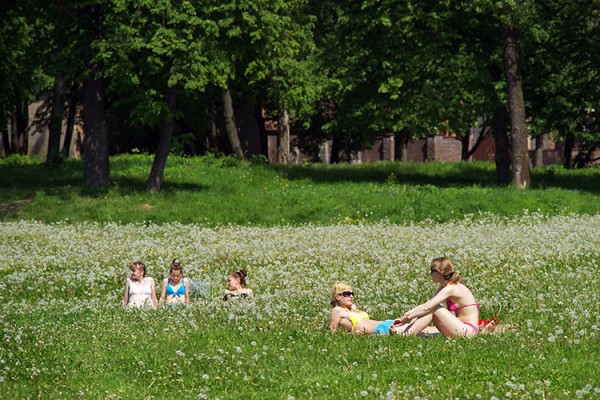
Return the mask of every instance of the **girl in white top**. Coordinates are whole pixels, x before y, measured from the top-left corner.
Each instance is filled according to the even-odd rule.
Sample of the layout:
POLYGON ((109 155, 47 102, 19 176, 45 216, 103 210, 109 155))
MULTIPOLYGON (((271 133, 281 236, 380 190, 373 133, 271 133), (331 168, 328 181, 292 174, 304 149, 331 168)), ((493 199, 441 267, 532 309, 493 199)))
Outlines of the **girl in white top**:
POLYGON ((146 277, 146 268, 144 264, 138 261, 130 264, 130 269, 132 272, 131 277, 127 278, 125 284, 124 296, 122 304, 125 307, 142 308, 146 307, 156 309, 158 305, 155 289, 155 283, 154 279, 150 277, 146 277))

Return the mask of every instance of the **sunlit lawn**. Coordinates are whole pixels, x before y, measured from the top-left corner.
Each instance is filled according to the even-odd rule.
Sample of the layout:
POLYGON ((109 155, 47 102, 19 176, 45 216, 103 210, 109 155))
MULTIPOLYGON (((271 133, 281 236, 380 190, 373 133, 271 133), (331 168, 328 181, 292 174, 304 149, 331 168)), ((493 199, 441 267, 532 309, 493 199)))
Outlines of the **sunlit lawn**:
POLYGON ((484 398, 598 398, 600 394, 599 370, 600 284, 600 216, 544 216, 524 214, 517 218, 480 217, 437 224, 425 222, 411 225, 363 224, 313 225, 263 228, 234 226, 210 228, 181 224, 41 223, 20 221, 0 223, 0 397, 5 398, 221 398, 272 398, 276 399, 335 398, 484 398), (354 285, 358 304, 376 319, 392 318, 425 299, 435 290, 428 273, 432 257, 450 256, 481 303, 483 317, 497 317, 518 327, 514 333, 457 340, 392 337, 360 337, 344 334, 330 335, 326 329, 330 287, 341 278, 354 285), (211 284, 212 294, 180 309, 125 311, 119 305, 129 262, 142 259, 157 282, 166 275, 168 265, 175 256, 181 260, 189 277, 211 284), (251 301, 223 302, 220 298, 228 271, 245 267, 256 296, 251 301))

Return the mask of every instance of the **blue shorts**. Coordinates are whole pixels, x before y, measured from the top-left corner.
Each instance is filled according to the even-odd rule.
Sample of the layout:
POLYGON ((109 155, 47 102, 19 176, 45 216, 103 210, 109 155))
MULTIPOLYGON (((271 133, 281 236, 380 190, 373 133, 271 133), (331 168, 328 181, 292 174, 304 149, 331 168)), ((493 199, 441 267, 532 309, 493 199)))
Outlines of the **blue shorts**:
POLYGON ((387 320, 380 322, 375 328, 374 333, 378 335, 388 335, 391 327, 394 321, 395 320, 387 320))

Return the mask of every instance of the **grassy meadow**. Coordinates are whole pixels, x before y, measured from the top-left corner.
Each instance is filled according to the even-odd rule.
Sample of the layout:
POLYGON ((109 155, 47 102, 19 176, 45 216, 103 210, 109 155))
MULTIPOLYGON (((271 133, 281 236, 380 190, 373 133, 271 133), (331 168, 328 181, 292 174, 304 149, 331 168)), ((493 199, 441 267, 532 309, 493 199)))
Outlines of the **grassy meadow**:
POLYGON ((68 160, 58 168, 50 168, 42 160, 19 157, 0 159, 0 220, 32 219, 47 222, 65 221, 80 222, 90 221, 128 223, 191 223, 214 227, 219 225, 270 226, 313 224, 325 225, 347 223, 384 221, 400 224, 422 221, 445 222, 461 219, 467 214, 491 213, 500 216, 520 216, 526 210, 550 215, 575 213, 582 214, 600 213, 600 169, 573 170, 551 167, 532 170, 533 189, 526 191, 495 185, 495 171, 493 163, 388 163, 329 165, 312 164, 273 166, 211 156, 199 158, 169 157, 162 190, 158 195, 149 196, 144 187, 153 161, 148 155, 127 155, 111 158, 111 186, 104 191, 91 193, 82 191, 82 160, 68 160))
POLYGON ((111 158, 111 187, 97 194, 81 191, 81 163, 69 160, 57 169, 49 169, 38 160, 15 158, 0 160, 0 392, 1 398, 129 399, 134 398, 187 399, 411 399, 600 398, 600 279, 599 170, 567 171, 557 168, 533 170, 533 190, 523 191, 495 186, 492 164, 438 164, 308 165, 276 167, 208 157, 199 159, 169 158, 163 192, 150 196, 143 191, 152 158, 139 155, 111 158), (391 319, 427 298, 436 290, 429 278, 429 260, 441 256, 451 257, 481 304, 482 318, 498 317, 518 329, 501 335, 482 335, 472 339, 373 337, 329 333, 326 328, 331 288, 338 279, 353 284, 357 303, 375 319, 391 319), (141 259, 157 282, 166 276, 171 259, 181 259, 186 275, 211 286, 210 296, 193 300, 190 306, 153 310, 124 310, 119 306, 129 263, 141 259), (247 268, 249 285, 257 295, 251 300, 222 302, 220 298, 228 271, 247 268))

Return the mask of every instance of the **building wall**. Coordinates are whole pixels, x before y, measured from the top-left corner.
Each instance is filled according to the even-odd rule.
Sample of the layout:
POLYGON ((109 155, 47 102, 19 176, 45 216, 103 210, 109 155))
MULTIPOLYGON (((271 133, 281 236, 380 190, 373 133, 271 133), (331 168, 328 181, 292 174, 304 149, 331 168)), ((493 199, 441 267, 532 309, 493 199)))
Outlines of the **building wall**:
MULTIPOLYGON (((27 129, 28 141, 28 148, 27 155, 32 156, 37 156, 46 157, 48 149, 48 139, 49 133, 47 127, 43 127, 40 131, 36 131, 36 127, 33 125, 38 109, 42 104, 42 100, 29 105, 28 109, 29 121, 27 129)), ((81 126, 75 125, 70 147, 69 157, 77 158, 81 156, 81 139, 83 130, 81 126)), ((66 118, 62 127, 61 142, 61 150, 63 147, 66 130, 66 118)), ((4 156, 5 152, 2 141, 0 139, 0 154, 4 156)))

